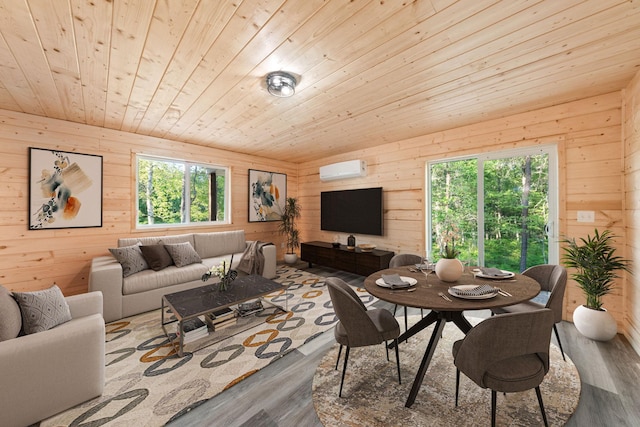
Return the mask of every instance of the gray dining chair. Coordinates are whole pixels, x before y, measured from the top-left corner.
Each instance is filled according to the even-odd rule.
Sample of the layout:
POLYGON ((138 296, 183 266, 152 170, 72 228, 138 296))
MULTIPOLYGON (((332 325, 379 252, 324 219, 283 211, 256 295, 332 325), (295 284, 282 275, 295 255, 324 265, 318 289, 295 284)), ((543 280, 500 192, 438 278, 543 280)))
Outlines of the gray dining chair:
POLYGON ((398 344, 397 338, 400 334, 400 328, 398 322, 387 309, 374 309, 368 310, 352 288, 340 278, 330 277, 325 280, 336 316, 339 320, 334 329, 335 341, 340 344, 336 365, 337 370, 343 346, 346 346, 344 362, 339 392, 339 397, 341 397, 348 360, 350 348, 369 346, 384 343, 387 354, 387 360, 389 359, 387 341, 393 340, 395 345, 395 352, 399 383, 401 384, 401 377, 398 344))
MULTIPOLYGON (((413 254, 395 254, 391 259, 389 263, 389 268, 394 268, 419 264, 420 264, 424 261, 421 256, 413 254)), ((404 306, 404 316, 405 332, 408 328, 408 321, 407 308, 408 307, 404 306)), ((398 307, 397 303, 394 307, 393 314, 395 316, 398 307)), ((423 316, 423 311, 421 308, 421 316, 423 316)))
POLYGON ((541 287, 541 291, 549 292, 548 300, 545 304, 532 300, 509 306, 491 309, 494 314, 525 312, 547 308, 551 309, 554 315, 554 322, 553 329, 563 358, 566 362, 566 359, 556 324, 562 321, 564 295, 567 281, 567 271, 563 266, 559 265, 544 264, 533 266, 523 272, 522 274, 532 278, 538 282, 541 287))
POLYGON ((554 323, 554 314, 549 308, 536 311, 503 314, 489 317, 471 329, 464 339, 454 342, 452 351, 456 368, 456 382, 455 405, 458 406, 460 371, 480 387, 491 389, 491 425, 495 427, 497 392, 520 392, 535 388, 536 393, 545 427, 549 425, 547 419, 539 386, 549 370, 549 350, 552 327, 554 323))

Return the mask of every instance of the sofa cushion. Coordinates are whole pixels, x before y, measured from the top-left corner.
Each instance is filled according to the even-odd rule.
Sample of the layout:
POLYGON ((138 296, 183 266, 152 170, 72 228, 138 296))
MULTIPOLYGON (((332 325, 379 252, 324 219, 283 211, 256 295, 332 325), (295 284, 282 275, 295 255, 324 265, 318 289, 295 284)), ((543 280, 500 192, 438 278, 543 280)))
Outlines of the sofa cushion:
POLYGON ((148 269, 148 265, 141 252, 139 243, 134 245, 116 248, 110 248, 109 250, 122 266, 123 272, 123 277, 127 277, 135 273, 148 269))
POLYGON ((165 247, 172 259, 176 267, 182 267, 196 263, 201 263, 201 259, 191 244, 187 242, 182 243, 170 244, 165 244, 165 247))
POLYGON ((194 245, 193 234, 189 233, 185 234, 162 236, 139 237, 131 238, 122 238, 118 239, 118 247, 130 246, 137 244, 145 245, 158 244, 169 244, 189 242, 193 247, 194 245))
POLYGON ((0 342, 15 338, 19 335, 22 324, 20 308, 14 298, 8 290, 2 286, 0 286, 0 342))
POLYGON ((21 311, 23 330, 25 334, 30 334, 47 330, 72 319, 69 307, 61 291, 57 285, 54 285, 48 289, 31 292, 13 292, 21 311))
MULTIPOLYGON (((201 281, 202 275, 208 271, 208 267, 200 263, 196 263, 180 268, 172 265, 160 271, 145 270, 123 279, 123 295, 128 295, 135 294, 152 290, 195 281, 201 281)), ((170 293, 175 291, 168 290, 164 293, 170 293)))
POLYGON ((245 235, 244 230, 235 230, 231 231, 206 233, 198 233, 194 234, 195 249, 201 258, 210 258, 244 251, 246 247, 245 235))
POLYGON ((173 264, 173 261, 170 255, 167 251, 163 244, 156 244, 152 245, 143 245, 139 247, 145 260, 151 269, 155 271, 159 271, 173 264))

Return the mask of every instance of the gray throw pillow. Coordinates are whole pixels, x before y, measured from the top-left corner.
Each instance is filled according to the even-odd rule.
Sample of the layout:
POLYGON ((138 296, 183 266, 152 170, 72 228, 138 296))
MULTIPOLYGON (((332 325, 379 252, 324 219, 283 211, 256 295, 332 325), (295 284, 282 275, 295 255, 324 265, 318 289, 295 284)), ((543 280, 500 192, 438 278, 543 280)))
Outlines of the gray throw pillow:
POLYGON ((169 253, 174 263, 177 267, 181 267, 196 263, 202 262, 200 257, 192 246, 188 241, 183 243, 171 244, 166 244, 165 247, 169 253))
POLYGON ((148 269, 149 267, 140 249, 140 244, 122 247, 109 249, 112 254, 122 266, 123 270, 123 277, 127 277, 135 273, 148 269))
POLYGON ((14 296, 19 305, 22 316, 22 323, 24 334, 30 334, 45 331, 72 319, 69 307, 61 291, 57 285, 54 285, 50 288, 45 290, 30 292, 14 292, 14 296))
POLYGON ((8 290, 2 286, 0 286, 0 342, 15 338, 19 335, 22 325, 20 308, 14 298, 8 290))
POLYGON ((145 260, 151 269, 158 271, 163 269, 173 264, 173 260, 163 244, 156 244, 152 245, 143 245, 139 247, 145 260))

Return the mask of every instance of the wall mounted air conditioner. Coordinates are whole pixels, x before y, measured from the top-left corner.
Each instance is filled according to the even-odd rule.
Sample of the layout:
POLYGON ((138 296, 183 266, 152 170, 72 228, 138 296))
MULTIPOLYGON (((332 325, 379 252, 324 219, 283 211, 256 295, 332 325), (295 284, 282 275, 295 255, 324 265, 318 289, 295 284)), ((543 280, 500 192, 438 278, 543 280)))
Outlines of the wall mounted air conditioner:
POLYGON ((328 165, 320 167, 320 179, 324 181, 350 178, 366 176, 366 162, 362 160, 352 160, 328 165))

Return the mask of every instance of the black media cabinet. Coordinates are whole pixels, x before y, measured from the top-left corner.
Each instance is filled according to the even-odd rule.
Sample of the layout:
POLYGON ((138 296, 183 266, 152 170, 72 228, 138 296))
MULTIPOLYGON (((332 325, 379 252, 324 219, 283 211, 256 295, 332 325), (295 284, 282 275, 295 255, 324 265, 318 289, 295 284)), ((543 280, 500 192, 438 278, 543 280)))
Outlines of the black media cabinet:
POLYGON ((394 254, 394 252, 375 249, 369 252, 365 252, 357 248, 350 250, 342 244, 339 248, 334 248, 331 243, 318 241, 301 243, 301 260, 308 262, 311 268, 313 263, 364 276, 367 276, 377 271, 385 269, 389 267, 389 263, 394 254))

